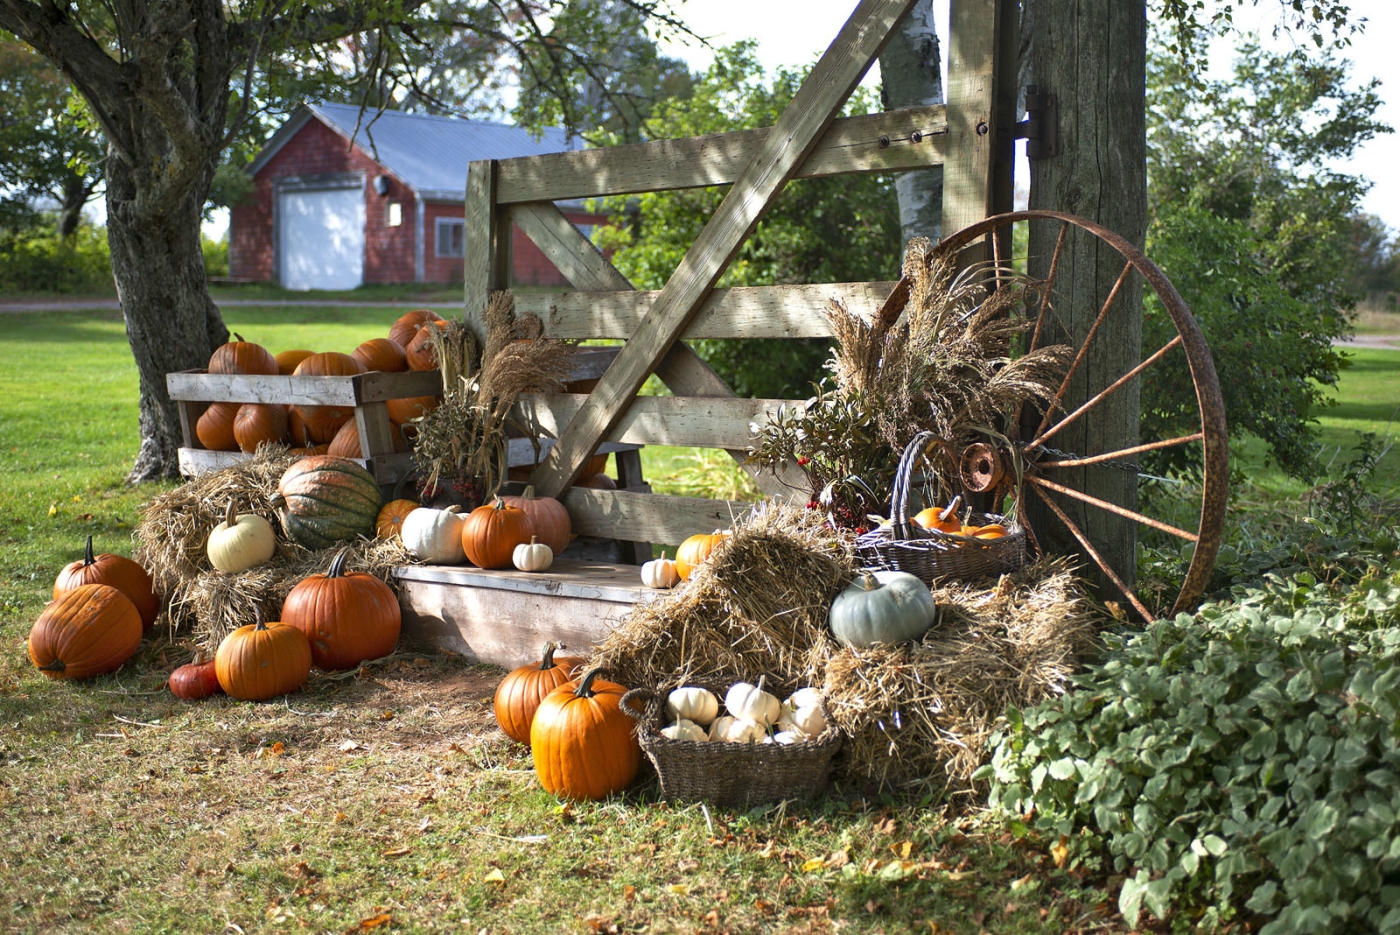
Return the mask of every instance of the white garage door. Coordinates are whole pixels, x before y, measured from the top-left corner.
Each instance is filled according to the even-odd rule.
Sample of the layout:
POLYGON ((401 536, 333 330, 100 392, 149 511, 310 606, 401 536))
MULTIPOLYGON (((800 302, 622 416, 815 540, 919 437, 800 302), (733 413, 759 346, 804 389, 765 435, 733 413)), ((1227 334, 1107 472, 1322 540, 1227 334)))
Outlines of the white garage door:
POLYGON ((365 240, 365 200, 363 187, 350 189, 282 192, 279 201, 279 244, 282 257, 281 280, 286 288, 300 290, 323 289, 350 289, 360 286, 363 279, 365 240))

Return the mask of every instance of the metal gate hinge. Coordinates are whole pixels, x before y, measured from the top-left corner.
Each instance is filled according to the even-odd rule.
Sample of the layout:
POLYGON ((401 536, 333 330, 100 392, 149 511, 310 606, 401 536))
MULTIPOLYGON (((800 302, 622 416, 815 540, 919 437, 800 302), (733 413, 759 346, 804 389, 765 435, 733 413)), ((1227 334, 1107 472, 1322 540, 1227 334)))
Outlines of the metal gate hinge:
POLYGON ((1056 102, 1053 94, 1040 91, 1038 85, 1027 85, 1025 96, 1027 119, 1015 125, 1014 137, 1027 139, 1026 156, 1031 159, 1051 157, 1057 154, 1056 113, 1056 102))

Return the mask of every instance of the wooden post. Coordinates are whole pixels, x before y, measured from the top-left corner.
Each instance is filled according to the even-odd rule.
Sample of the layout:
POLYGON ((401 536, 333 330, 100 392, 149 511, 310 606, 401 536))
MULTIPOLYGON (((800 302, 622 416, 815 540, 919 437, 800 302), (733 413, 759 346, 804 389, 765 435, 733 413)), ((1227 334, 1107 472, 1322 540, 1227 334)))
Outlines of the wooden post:
POLYGON ((502 240, 508 242, 510 228, 508 221, 503 232, 500 228, 496 198, 496 161, 480 160, 469 163, 464 211, 464 315, 480 346, 485 344, 485 326, 482 316, 491 292, 509 287, 508 248, 503 249, 502 240))

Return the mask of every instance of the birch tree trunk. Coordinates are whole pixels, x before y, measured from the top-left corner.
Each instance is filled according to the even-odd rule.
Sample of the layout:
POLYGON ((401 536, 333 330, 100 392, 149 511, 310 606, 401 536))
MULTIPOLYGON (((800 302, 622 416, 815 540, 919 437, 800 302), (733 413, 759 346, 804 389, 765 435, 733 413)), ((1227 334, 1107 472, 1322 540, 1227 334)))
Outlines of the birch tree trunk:
MULTIPOLYGON (((918 0, 880 56, 882 104, 885 110, 944 103, 940 66, 940 43, 934 28, 932 0, 918 0)), ((903 242, 908 242, 912 237, 923 236, 936 240, 942 236, 941 223, 943 188, 942 166, 900 173, 895 180, 903 242)))

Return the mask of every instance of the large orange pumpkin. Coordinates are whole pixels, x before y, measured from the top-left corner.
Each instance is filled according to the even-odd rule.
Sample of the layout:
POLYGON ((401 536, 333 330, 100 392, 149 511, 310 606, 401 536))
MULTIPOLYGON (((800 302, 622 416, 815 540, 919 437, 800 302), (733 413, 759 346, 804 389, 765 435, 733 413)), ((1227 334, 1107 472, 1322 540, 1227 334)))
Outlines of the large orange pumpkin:
POLYGON ((607 474, 599 473, 593 474, 584 474, 575 482, 574 486, 607 490, 613 490, 617 489, 617 484, 615 480, 607 474))
POLYGON ((530 744, 537 775, 545 790, 564 799, 598 800, 628 787, 635 778, 641 762, 641 750, 633 731, 634 721, 620 706, 626 688, 599 678, 601 670, 593 668, 575 682, 568 682, 548 694, 541 702, 531 723, 530 744))
POLYGON ((533 486, 527 486, 520 496, 503 497, 505 504, 518 508, 529 517, 536 537, 550 548, 556 556, 568 546, 572 533, 571 518, 565 506, 554 498, 536 496, 533 486))
POLYGON ((345 567, 352 550, 348 548, 339 551, 325 574, 314 574, 297 583, 287 595, 281 613, 282 623, 298 627, 310 641, 312 662, 321 669, 349 669, 368 659, 377 659, 392 652, 398 641, 401 625, 400 605, 392 589, 376 576, 360 572, 346 572, 345 567))
POLYGON ((693 535, 685 540, 677 550, 675 561, 677 572, 682 580, 688 580, 695 568, 704 562, 719 544, 723 541, 727 534, 717 529, 714 533, 693 535))
POLYGON ((142 635, 142 620, 136 606, 117 588, 103 584, 83 584, 57 595, 35 621, 28 638, 28 652, 32 662, 48 677, 59 679, 80 679, 117 670, 138 650, 142 635))
POLYGON ((234 433, 234 421, 242 404, 234 402, 214 402, 209 405, 199 417, 196 424, 196 435, 201 445, 208 450, 221 451, 237 450, 238 446, 234 433))
POLYGON ((439 320, 425 324, 407 346, 405 352, 409 370, 424 371, 436 369, 438 365, 435 349, 433 343, 433 329, 442 329, 447 325, 444 321, 439 320))
POLYGON ((400 425, 426 414, 436 408, 439 402, 438 397, 428 396, 422 396, 388 400, 386 404, 386 410, 391 421, 400 425))
POLYGON ((525 744, 530 743, 530 726, 539 704, 554 689, 570 681, 576 668, 583 666, 586 660, 575 657, 555 657, 554 652, 563 646, 556 642, 547 642, 540 663, 520 666, 507 674, 499 684, 494 696, 494 711, 499 727, 512 739, 525 744))
POLYGON ((407 348, 427 321, 440 321, 444 320, 436 312, 425 309, 420 309, 407 312, 399 317, 390 329, 388 337, 402 347, 407 348))
POLYGON ((144 567, 132 559, 111 553, 94 554, 93 537, 88 535, 83 558, 70 563, 60 571, 53 588, 53 597, 57 598, 63 593, 88 584, 102 584, 114 587, 125 595, 137 609, 144 631, 149 631, 159 614, 161 601, 154 591, 151 577, 144 567))
POLYGON ((362 343, 352 353, 352 357, 364 367, 365 371, 396 372, 405 372, 408 368, 404 347, 388 338, 375 338, 362 343))
MULTIPOLYGON (((329 444, 343 425, 355 415, 352 406, 324 406, 294 405, 291 420, 294 439, 300 441, 304 437, 298 427, 304 427, 305 433, 314 444, 329 444)), ((305 358, 294 371, 295 376, 350 376, 363 372, 361 364, 351 355, 338 352, 321 352, 305 358)))
POLYGON ((295 368, 294 375, 299 376, 350 376, 364 372, 363 366, 353 356, 340 352, 331 351, 316 353, 302 360, 295 368))
POLYGON ((277 353, 274 358, 278 366, 279 375, 292 375, 300 363, 308 357, 312 356, 317 352, 307 349, 292 349, 277 353))
POLYGON ((494 501, 473 510, 463 525, 462 536, 463 546, 468 559, 479 567, 487 569, 512 567, 512 554, 516 546, 528 542, 535 533, 530 518, 519 508, 507 504, 498 496, 494 501))
MULTIPOLYGON (((330 444, 326 453, 335 456, 351 458, 363 458, 357 421, 352 419, 343 424, 330 444)), ((409 446, 400 428, 390 422, 390 433, 393 452, 408 452, 409 446)))
POLYGON ((289 420, 286 406, 272 403, 244 403, 239 409, 234 421, 234 435, 240 450, 253 454, 261 444, 284 444, 289 438, 289 420))
POLYGON ((278 621, 264 623, 259 612, 255 623, 241 626, 229 633, 218 647, 215 658, 215 669, 218 682, 227 694, 240 700, 261 701, 296 690, 302 686, 309 676, 311 664, 311 648, 305 634, 297 628, 278 621))
POLYGON ((279 373, 277 362, 273 355, 263 347, 257 344, 245 341, 239 334, 234 333, 234 340, 219 347, 212 354, 207 367, 208 374, 260 374, 275 375, 279 373))

